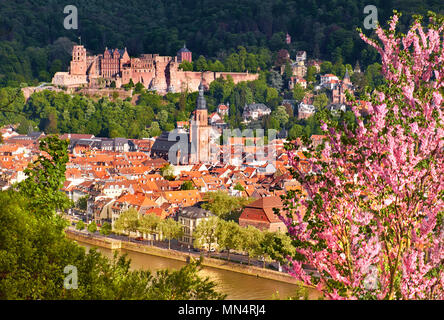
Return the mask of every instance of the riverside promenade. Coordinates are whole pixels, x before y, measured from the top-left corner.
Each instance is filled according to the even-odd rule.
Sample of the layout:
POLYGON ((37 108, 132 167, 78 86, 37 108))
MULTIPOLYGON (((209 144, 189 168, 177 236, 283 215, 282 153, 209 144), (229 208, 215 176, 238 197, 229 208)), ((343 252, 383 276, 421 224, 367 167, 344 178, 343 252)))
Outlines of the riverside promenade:
POLYGON ((203 253, 187 252, 182 252, 177 250, 161 248, 152 245, 136 243, 121 239, 117 240, 112 238, 78 231, 71 228, 65 230, 67 238, 86 243, 93 246, 101 247, 113 250, 122 250, 132 251, 144 254, 157 256, 165 258, 188 262, 192 259, 198 259, 203 256, 202 266, 220 269, 271 280, 279 281, 291 284, 299 285, 302 284, 290 275, 286 273, 250 265, 237 263, 211 257, 204 256, 203 253))

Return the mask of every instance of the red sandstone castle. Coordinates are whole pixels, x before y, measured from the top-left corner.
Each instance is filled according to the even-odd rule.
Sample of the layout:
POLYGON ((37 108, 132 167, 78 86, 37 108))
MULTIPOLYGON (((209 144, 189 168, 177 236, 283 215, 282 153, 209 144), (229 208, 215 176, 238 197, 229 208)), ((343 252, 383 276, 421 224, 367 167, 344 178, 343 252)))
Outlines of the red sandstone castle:
POLYGON ((197 91, 202 76, 204 86, 208 87, 211 82, 220 77, 226 78, 229 74, 235 83, 254 80, 258 79, 258 74, 226 72, 204 72, 203 77, 201 72, 185 71, 179 69, 179 64, 184 61, 192 62, 192 52, 185 47, 181 48, 175 57, 167 56, 160 56, 156 54, 143 54, 138 58, 131 58, 126 49, 110 49, 106 48, 103 54, 88 56, 86 50, 82 45, 75 45, 73 49, 69 72, 57 72, 54 76, 52 84, 71 88, 80 87, 87 87, 98 88, 109 85, 114 81, 117 88, 131 81, 135 84, 142 83, 146 89, 152 89, 162 94, 169 92, 190 91, 197 91))

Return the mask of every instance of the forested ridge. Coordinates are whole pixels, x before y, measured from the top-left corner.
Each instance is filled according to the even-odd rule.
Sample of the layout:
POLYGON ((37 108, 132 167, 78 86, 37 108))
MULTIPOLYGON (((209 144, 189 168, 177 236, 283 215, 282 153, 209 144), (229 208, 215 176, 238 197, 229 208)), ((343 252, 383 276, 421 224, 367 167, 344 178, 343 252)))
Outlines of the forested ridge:
MULTIPOLYGON (((103 52, 104 48, 127 47, 132 57, 144 53, 158 53, 162 55, 174 55, 185 42, 196 60, 200 55, 222 61, 239 46, 246 47, 248 52, 257 52, 261 49, 267 49, 274 53, 283 48, 288 50, 293 57, 296 50, 306 50, 309 57, 332 60, 334 55, 340 53, 345 63, 354 65, 358 60, 363 68, 376 61, 376 53, 358 39, 357 27, 363 27, 364 14, 362 9, 370 3, 366 1, 336 0, 331 1, 303 0, 284 1, 276 0, 248 0, 230 1, 208 0, 130 0, 126 1, 80 0, 69 2, 78 8, 79 25, 77 30, 66 30, 63 26, 65 1, 55 0, 9 0, 1 2, 0 11, 0 85, 18 85, 22 82, 50 81, 54 72, 65 70, 69 63, 72 42, 78 42, 81 36, 82 42, 93 54, 103 52), (285 42, 285 35, 288 31, 293 40, 289 46, 285 42)), ((410 23, 412 13, 425 15, 428 9, 443 14, 444 6, 441 0, 377 0, 372 2, 378 9, 378 21, 386 21, 394 8, 404 13, 401 19, 401 29, 410 23)), ((370 35, 373 30, 363 30, 370 35)))

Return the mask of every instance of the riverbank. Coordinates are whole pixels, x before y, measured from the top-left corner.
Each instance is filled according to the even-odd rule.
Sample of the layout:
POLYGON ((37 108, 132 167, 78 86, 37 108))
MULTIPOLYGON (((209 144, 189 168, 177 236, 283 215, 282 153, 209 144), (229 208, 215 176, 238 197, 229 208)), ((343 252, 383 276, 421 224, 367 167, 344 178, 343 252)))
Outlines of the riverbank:
MULTIPOLYGON (((113 250, 117 250, 122 249, 139 253, 187 262, 191 258, 197 259, 201 256, 197 254, 192 254, 145 245, 103 237, 99 237, 89 234, 78 232, 68 229, 65 230, 66 236, 70 239, 80 241, 88 244, 113 250)), ((287 274, 273 270, 260 268, 253 266, 243 265, 235 263, 204 256, 202 265, 208 267, 220 269, 228 271, 240 273, 251 276, 283 282, 290 284, 300 285, 299 281, 287 274)))

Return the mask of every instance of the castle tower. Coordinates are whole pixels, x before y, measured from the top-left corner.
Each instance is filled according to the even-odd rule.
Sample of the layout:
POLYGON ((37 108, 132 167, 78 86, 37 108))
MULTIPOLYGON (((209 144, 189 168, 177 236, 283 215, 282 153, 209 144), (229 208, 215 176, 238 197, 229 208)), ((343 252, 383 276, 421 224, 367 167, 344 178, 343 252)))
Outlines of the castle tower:
POLYGON ((189 137, 191 146, 190 155, 190 163, 208 162, 210 159, 210 132, 211 128, 208 124, 208 112, 204 95, 204 91, 203 80, 202 78, 199 88, 199 95, 197 99, 197 105, 191 122, 190 131, 189 137))
POLYGON ((185 44, 184 43, 184 47, 180 49, 177 53, 177 59, 178 63, 182 63, 183 61, 187 61, 191 63, 192 61, 192 52, 186 48, 185 44))
POLYGON ((155 72, 155 76, 153 80, 152 88, 156 90, 161 93, 166 93, 168 89, 169 77, 169 73, 168 66, 171 61, 171 57, 167 56, 155 56, 154 59, 155 72))
POLYGON ((86 49, 85 49, 83 45, 76 45, 73 47, 72 56, 72 60, 70 64, 70 74, 73 75, 86 75, 87 69, 86 49))

